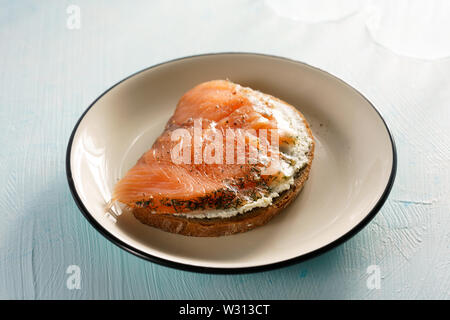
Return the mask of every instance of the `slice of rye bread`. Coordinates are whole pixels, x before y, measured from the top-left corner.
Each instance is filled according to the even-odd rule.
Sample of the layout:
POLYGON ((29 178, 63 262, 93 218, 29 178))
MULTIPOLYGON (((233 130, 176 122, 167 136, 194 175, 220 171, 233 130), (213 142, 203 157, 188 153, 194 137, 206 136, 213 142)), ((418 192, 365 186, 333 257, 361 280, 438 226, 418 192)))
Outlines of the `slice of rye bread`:
POLYGON ((308 178, 314 154, 315 145, 313 136, 309 126, 303 115, 296 109, 298 111, 304 122, 308 133, 312 141, 311 149, 308 155, 308 163, 298 172, 294 178, 294 184, 287 190, 283 192, 276 198, 270 206, 261 208, 257 208, 242 214, 227 218, 190 218, 168 214, 152 214, 150 209, 146 208, 136 208, 132 210, 135 217, 141 222, 147 225, 169 232, 187 236, 204 237, 215 237, 235 234, 248 231, 265 224, 276 215, 289 205, 299 194, 308 178))

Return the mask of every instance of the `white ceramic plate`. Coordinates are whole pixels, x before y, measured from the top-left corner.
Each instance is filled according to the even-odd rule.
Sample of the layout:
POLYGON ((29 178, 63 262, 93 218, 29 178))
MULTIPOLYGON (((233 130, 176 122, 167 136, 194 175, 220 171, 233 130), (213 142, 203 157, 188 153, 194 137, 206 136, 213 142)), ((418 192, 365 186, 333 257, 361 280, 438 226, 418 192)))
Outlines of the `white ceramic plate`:
POLYGON ((169 266, 195 271, 228 273, 264 270, 303 260, 327 250, 348 239, 368 223, 380 209, 389 194, 396 173, 396 152, 392 137, 383 119, 371 103, 353 88, 330 74, 305 64, 280 57, 243 53, 223 53, 189 57, 163 63, 138 72, 113 86, 92 103, 75 126, 67 150, 67 176, 74 199, 82 212, 98 231, 120 247, 143 258, 169 266), (152 144, 162 131, 182 94, 199 83, 209 80, 225 78, 278 97, 297 107, 310 123, 316 140, 316 149, 310 177, 300 195, 291 206, 264 226, 245 233, 215 238, 198 238, 172 234, 141 224, 132 215, 123 214, 114 222, 104 213, 114 185, 152 144))

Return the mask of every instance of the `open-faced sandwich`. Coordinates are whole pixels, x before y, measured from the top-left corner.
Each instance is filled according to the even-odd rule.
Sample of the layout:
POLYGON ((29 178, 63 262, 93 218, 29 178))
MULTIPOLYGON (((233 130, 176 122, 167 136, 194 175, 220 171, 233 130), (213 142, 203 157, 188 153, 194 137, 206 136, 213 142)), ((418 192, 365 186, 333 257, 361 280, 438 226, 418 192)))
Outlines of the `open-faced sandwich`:
POLYGON ((314 140, 308 124, 303 116, 296 108, 274 97, 225 80, 216 80, 200 84, 184 94, 163 132, 153 145, 115 186, 112 201, 117 201, 129 208, 137 219, 143 223, 166 231, 191 236, 221 236, 247 231, 264 224, 281 211, 297 196, 308 178, 314 153, 314 140))

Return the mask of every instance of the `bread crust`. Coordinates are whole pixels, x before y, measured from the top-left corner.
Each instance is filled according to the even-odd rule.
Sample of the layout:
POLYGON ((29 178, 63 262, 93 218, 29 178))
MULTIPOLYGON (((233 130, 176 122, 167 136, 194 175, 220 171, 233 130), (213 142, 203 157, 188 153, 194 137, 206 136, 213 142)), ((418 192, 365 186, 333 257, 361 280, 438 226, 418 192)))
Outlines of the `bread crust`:
POLYGON ((300 170, 294 178, 294 183, 291 188, 283 192, 273 201, 272 205, 262 208, 256 208, 246 213, 227 218, 190 218, 168 214, 152 214, 150 209, 146 208, 136 208, 132 210, 133 214, 141 223, 169 232, 187 236, 204 237, 215 237, 235 234, 245 232, 251 230, 268 222, 285 208, 295 199, 302 189, 309 176, 310 171, 314 155, 315 143, 311 130, 308 123, 302 114, 298 110, 291 106, 299 113, 302 118, 312 142, 311 148, 308 157, 308 163, 304 168, 300 170))

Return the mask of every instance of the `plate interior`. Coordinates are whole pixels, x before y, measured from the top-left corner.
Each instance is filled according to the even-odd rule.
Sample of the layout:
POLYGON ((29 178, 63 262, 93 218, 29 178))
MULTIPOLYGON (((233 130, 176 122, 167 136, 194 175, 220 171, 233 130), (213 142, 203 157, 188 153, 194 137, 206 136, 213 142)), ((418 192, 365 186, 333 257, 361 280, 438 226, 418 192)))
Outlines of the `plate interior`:
POLYGON ((70 167, 76 192, 91 216, 112 235, 136 249, 150 255, 175 262, 203 267, 226 268, 256 267, 288 260, 314 251, 340 238, 360 223, 377 203, 388 184, 393 164, 393 149, 388 131, 382 119, 368 101, 352 88, 329 74, 304 64, 280 58, 247 54, 221 54, 192 57, 174 61, 148 69, 120 83, 96 101, 81 121, 74 136, 70 156, 70 167), (124 213, 114 222, 104 213, 114 185, 152 144, 162 131, 182 94, 199 83, 214 79, 226 79, 278 97, 298 108, 310 123, 316 142, 316 151, 309 180, 295 202, 266 225, 246 233, 216 238, 197 238, 171 234, 141 224, 132 215, 124 213))

